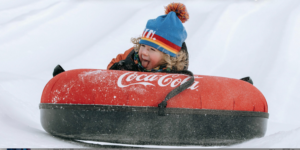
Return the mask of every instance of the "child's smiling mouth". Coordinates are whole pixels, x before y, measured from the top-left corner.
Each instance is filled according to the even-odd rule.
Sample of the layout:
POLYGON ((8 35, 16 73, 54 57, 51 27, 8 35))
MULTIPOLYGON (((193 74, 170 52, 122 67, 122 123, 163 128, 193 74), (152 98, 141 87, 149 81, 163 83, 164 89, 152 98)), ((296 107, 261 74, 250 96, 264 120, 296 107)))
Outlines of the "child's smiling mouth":
POLYGON ((147 66, 148 66, 150 62, 147 60, 142 58, 141 61, 142 66, 145 68, 147 68, 147 66))

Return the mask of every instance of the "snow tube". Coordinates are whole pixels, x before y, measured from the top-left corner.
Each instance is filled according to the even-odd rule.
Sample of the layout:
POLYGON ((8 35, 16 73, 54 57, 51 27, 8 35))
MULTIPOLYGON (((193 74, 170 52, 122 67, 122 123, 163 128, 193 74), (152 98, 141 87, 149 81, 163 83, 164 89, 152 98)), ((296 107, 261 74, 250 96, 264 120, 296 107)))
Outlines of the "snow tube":
POLYGON ((81 140, 87 140, 131 144, 170 145, 225 145, 237 143, 250 139, 264 136, 267 126, 267 120, 269 116, 266 99, 263 95, 256 87, 249 83, 241 80, 222 77, 199 75, 195 75, 195 82, 190 87, 169 100, 165 110, 166 116, 158 116, 158 104, 163 101, 168 93, 181 84, 189 80, 190 76, 181 74, 155 73, 91 69, 78 69, 63 72, 55 76, 48 82, 43 91, 39 107, 41 114, 41 123, 44 129, 49 133, 58 137, 81 140))

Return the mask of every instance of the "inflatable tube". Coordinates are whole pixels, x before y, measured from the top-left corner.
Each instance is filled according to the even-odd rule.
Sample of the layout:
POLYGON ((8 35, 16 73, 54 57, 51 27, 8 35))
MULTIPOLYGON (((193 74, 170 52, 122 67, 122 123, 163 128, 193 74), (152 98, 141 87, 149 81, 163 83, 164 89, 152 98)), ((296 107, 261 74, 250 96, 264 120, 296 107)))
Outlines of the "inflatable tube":
POLYGON ((41 123, 44 129, 49 133, 59 137, 82 140, 88 140, 132 144, 179 145, 225 145, 232 144, 258 137, 264 136, 267 126, 268 112, 268 108, 266 100, 262 93, 250 83, 241 80, 219 77, 199 75, 195 75, 195 82, 190 87, 169 100, 165 111, 167 116, 158 116, 158 104, 163 101, 168 93, 181 84, 189 80, 190 76, 179 74, 155 73, 91 69, 79 69, 68 71, 61 73, 54 77, 48 82, 43 91, 40 105, 41 119, 41 123))

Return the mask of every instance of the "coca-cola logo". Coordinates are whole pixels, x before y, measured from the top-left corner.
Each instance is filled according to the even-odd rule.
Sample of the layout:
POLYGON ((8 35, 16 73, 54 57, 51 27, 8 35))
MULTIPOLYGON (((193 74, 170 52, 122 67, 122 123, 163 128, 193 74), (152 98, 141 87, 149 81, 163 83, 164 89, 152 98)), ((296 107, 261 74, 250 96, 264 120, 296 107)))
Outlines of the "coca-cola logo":
MULTIPOLYGON (((168 86, 173 87, 179 86, 180 85, 189 80, 191 77, 187 75, 184 75, 187 77, 183 79, 179 78, 179 75, 175 74, 160 75, 154 74, 138 74, 134 72, 129 72, 123 74, 118 78, 117 85, 121 88, 139 84, 139 85, 150 86, 156 86, 153 83, 157 82, 158 85, 162 87, 168 86)), ((192 85, 187 89, 194 90, 198 88, 198 81, 194 81, 193 85, 192 85)), ((201 78, 203 77, 194 76, 195 80, 197 78, 201 78)))

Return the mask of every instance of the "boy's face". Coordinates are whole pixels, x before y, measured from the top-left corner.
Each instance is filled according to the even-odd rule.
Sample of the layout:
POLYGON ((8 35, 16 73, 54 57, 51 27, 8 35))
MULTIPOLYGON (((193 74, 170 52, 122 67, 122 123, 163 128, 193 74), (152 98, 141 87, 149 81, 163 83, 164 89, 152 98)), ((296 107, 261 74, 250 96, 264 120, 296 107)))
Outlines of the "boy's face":
POLYGON ((142 65, 145 69, 150 70, 159 66, 160 66, 163 61, 163 56, 164 54, 160 51, 159 50, 147 45, 143 44, 141 44, 139 51, 139 57, 142 65))

